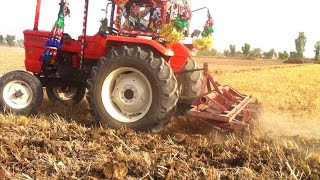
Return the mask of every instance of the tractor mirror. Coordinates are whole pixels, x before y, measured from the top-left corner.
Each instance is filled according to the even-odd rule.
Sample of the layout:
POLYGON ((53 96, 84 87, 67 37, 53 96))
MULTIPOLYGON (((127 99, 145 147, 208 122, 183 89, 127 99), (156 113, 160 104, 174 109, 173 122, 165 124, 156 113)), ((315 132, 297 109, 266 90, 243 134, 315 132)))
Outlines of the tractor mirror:
POLYGON ((192 39, 194 37, 198 37, 201 33, 201 31, 196 29, 196 31, 195 29, 191 35, 192 39))

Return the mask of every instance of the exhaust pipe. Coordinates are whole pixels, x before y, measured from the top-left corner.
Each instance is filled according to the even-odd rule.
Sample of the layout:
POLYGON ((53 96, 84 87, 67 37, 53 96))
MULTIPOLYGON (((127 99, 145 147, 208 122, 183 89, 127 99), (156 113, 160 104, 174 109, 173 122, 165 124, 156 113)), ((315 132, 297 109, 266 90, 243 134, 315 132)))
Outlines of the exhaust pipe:
POLYGON ((35 17, 34 26, 33 30, 38 30, 39 21, 40 13, 41 4, 41 0, 37 0, 36 10, 35 17))

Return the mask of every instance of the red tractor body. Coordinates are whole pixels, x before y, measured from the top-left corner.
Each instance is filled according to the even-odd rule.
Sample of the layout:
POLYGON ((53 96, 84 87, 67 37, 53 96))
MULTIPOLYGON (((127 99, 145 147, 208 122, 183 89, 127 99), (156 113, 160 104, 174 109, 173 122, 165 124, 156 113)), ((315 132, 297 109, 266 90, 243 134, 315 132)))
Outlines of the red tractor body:
MULTIPOLYGON (((98 33, 93 36, 86 36, 86 45, 84 56, 85 59, 89 59, 95 61, 97 61, 108 52, 108 43, 112 44, 112 47, 130 44, 142 45, 151 47, 163 55, 170 64, 174 72, 179 72, 182 68, 186 61, 190 55, 190 50, 182 44, 175 44, 171 46, 171 50, 165 47, 157 41, 139 38, 118 36, 110 35, 105 38, 99 35, 98 33)), ((24 30, 25 51, 26 55, 25 64, 26 70, 35 73, 41 73, 42 66, 42 62, 39 60, 43 54, 43 53, 46 48, 44 45, 48 39, 50 31, 29 30, 24 30)), ((80 59, 81 49, 82 40, 83 36, 79 36, 78 40, 69 39, 64 41, 62 45, 61 51, 73 53, 73 68, 79 68, 78 60, 80 59)))

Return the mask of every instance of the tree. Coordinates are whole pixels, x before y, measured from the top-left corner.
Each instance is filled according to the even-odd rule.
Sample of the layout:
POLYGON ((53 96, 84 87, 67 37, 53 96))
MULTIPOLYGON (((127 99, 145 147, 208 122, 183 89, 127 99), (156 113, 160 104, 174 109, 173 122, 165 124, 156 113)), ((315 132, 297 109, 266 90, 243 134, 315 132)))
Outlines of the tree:
POLYGON ((236 53, 236 57, 242 57, 243 55, 241 51, 237 51, 236 53))
POLYGON ((291 51, 290 54, 290 59, 295 59, 299 58, 298 55, 298 53, 297 52, 291 51))
POLYGON ((231 54, 230 50, 224 50, 224 56, 229 57, 231 54))
POLYGON ((287 51, 282 52, 284 53, 280 52, 278 54, 278 58, 282 60, 287 60, 289 56, 289 53, 288 55, 287 51))
POLYGON ((299 35, 297 39, 295 40, 296 52, 297 57, 295 58, 304 58, 304 54, 306 42, 307 40, 305 36, 304 32, 299 32, 299 35))
POLYGON ((0 45, 4 44, 4 39, 3 35, 0 35, 0 45))
POLYGON ((242 46, 242 51, 246 58, 247 57, 250 55, 251 48, 250 44, 246 43, 245 44, 243 48, 242 46))
POLYGON ((15 42, 14 42, 16 37, 13 35, 6 35, 5 41, 6 40, 8 45, 10 46, 14 46, 15 42))
POLYGON ((255 58, 260 58, 261 56, 261 52, 263 51, 259 48, 254 48, 250 53, 250 57, 255 58))
POLYGON ((317 60, 319 60, 320 58, 320 41, 319 41, 314 45, 315 49, 314 52, 315 50, 315 55, 314 59, 317 60))
POLYGON ((270 49, 268 52, 264 52, 264 58, 267 59, 272 59, 277 57, 277 54, 275 50, 274 49, 270 49))
POLYGON ((230 43, 229 47, 230 51, 230 56, 235 57, 236 55, 236 46, 235 45, 231 45, 230 43))
POLYGON ((18 41, 17 39, 18 46, 22 48, 24 47, 24 40, 23 39, 19 39, 18 41))

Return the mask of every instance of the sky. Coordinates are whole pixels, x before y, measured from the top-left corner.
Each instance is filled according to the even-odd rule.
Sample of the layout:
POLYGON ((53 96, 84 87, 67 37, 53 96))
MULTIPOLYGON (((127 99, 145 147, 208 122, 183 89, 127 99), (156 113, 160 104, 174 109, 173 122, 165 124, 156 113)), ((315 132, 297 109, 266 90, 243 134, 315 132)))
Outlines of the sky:
MULTIPOLYGON (((213 35, 214 43, 214 48, 221 52, 229 47, 229 44, 234 44, 239 52, 244 43, 249 43, 252 48, 261 48, 264 52, 273 48, 277 51, 295 51, 295 46, 294 41, 298 36, 298 32, 305 32, 307 39, 305 56, 310 57, 314 57, 314 44, 320 40, 320 0, 191 0, 193 10, 205 6, 209 8, 215 22, 214 27, 215 31, 213 35)), ((33 28, 36 0, 1 0, 0 3, 0 34, 4 35, 9 34, 15 34, 19 39, 23 38, 23 30, 33 28)), ((77 38, 81 33, 82 26, 83 4, 84 0, 69 0, 71 12, 71 17, 67 18, 65 32, 69 33, 73 38, 77 38)), ((60 0, 42 0, 42 5, 39 29, 44 30, 51 30, 52 26, 56 19, 59 8, 58 4, 60 0)), ((100 21, 104 16, 104 12, 100 10, 105 8, 107 0, 91 0, 89 5, 88 30, 88 35, 92 35, 96 33, 100 25, 100 21)), ((193 13, 192 25, 201 31, 206 20, 206 11, 193 13)))

